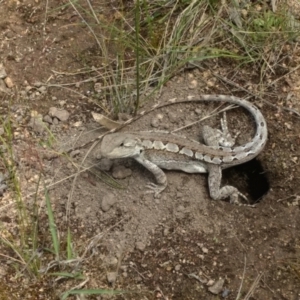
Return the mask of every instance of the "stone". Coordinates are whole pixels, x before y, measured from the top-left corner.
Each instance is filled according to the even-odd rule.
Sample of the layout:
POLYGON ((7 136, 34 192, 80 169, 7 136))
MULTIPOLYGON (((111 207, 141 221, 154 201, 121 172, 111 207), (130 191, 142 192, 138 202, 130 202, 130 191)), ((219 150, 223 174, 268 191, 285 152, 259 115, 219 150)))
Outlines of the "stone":
POLYGON ((225 280, 224 279, 220 279, 213 284, 213 285, 208 288, 208 289, 211 293, 216 295, 220 293, 222 291, 225 280))
POLYGON ((3 79, 7 77, 7 74, 4 67, 2 63, 0 65, 0 79, 3 79))
POLYGON ((67 121, 69 117, 69 115, 70 115, 68 111, 64 109, 53 107, 52 106, 49 110, 49 115, 54 118, 54 117, 60 120, 61 121, 67 121))
POLYGON ((123 179, 132 175, 132 170, 121 165, 116 165, 118 166, 114 166, 113 170, 112 175, 115 179, 123 179))
POLYGON ((101 208, 103 212, 107 212, 116 202, 117 201, 114 195, 115 194, 107 194, 103 196, 101 204, 101 208))
POLYGON ((8 88, 10 88, 14 87, 14 84, 11 78, 10 77, 6 77, 4 80, 5 83, 8 88))

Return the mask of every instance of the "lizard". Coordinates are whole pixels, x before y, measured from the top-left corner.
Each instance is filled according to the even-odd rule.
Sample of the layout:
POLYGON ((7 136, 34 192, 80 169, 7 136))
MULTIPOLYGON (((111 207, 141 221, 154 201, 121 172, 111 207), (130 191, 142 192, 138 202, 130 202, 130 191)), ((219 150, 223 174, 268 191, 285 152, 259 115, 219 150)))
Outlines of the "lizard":
POLYGON ((148 192, 153 192, 156 197, 167 187, 167 177, 162 169, 183 171, 187 173, 208 173, 208 182, 210 197, 215 200, 220 200, 230 197, 230 203, 239 204, 239 196, 247 200, 246 196, 241 193, 233 186, 228 185, 221 187, 222 170, 237 165, 247 162, 257 156, 263 149, 266 144, 268 135, 267 126, 265 119, 259 109, 248 101, 237 97, 224 95, 201 95, 194 99, 186 99, 179 101, 166 103, 152 108, 149 112, 157 108, 179 103, 198 102, 202 101, 211 102, 225 102, 237 105, 246 109, 253 116, 256 126, 256 132, 251 141, 242 145, 234 146, 236 135, 233 139, 228 131, 227 125, 226 114, 221 121, 222 130, 217 130, 207 126, 203 127, 202 132, 204 144, 194 140, 167 132, 155 132, 140 131, 109 133, 100 137, 104 139, 102 139, 99 150, 100 157, 109 159, 126 158, 132 158, 142 165, 152 173, 156 179, 156 183, 150 183, 146 186, 149 188, 148 192))

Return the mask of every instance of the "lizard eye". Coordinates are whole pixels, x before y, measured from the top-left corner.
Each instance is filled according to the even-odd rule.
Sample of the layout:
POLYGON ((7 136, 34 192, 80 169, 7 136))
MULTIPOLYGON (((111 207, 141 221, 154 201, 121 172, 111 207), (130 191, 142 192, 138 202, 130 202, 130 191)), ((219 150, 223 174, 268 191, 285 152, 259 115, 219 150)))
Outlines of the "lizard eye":
POLYGON ((120 147, 123 147, 124 145, 123 141, 120 145, 120 147))

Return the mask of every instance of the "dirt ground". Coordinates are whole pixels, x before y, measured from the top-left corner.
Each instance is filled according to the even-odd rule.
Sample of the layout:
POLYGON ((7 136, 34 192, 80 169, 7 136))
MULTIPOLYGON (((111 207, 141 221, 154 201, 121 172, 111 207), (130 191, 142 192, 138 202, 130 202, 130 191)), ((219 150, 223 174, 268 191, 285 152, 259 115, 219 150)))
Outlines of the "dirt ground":
MULTIPOLYGON (((20 1, 0 1, 0 60, 14 86, 1 92, 1 118, 5 119, 9 108, 12 117, 14 136, 13 144, 23 196, 30 209, 38 203, 39 221, 39 245, 41 249, 49 246, 50 236, 43 192, 34 198, 41 177, 47 186, 61 240, 66 241, 67 225, 71 229, 74 245, 79 257, 87 250, 79 268, 88 279, 81 288, 112 288, 127 292, 117 296, 98 296, 91 299, 236 299, 240 291, 240 299, 271 299, 300 300, 300 185, 299 151, 300 141, 300 117, 293 111, 300 112, 300 49, 298 43, 283 46, 283 54, 288 58, 268 82, 268 91, 263 99, 249 99, 260 108, 268 123, 269 137, 267 146, 255 161, 223 172, 223 184, 231 183, 249 197, 256 207, 234 206, 225 201, 212 201, 209 196, 206 175, 167 171, 168 188, 157 198, 145 193, 145 185, 154 179, 149 172, 132 160, 118 160, 111 163, 97 160, 97 146, 88 153, 89 147, 71 152, 70 156, 58 155, 59 151, 89 141, 103 132, 91 116, 91 111, 104 113, 92 98, 96 88, 96 82, 83 82, 89 76, 80 72, 86 65, 97 67, 96 43, 85 26, 78 26, 79 19, 70 6, 56 10, 58 3, 50 1, 47 22, 45 26, 45 2, 26 0, 20 1), (49 117, 49 107, 59 108, 69 113, 64 122, 52 117, 48 132, 41 126, 32 125, 32 118, 38 114, 49 117), (81 163, 83 168, 94 167, 75 175, 81 163), (218 294, 212 293, 212 289, 218 289, 218 294), (74 85, 63 85, 70 82, 74 85)), ((259 91, 258 70, 244 69, 240 74, 224 61, 214 61, 208 68, 187 70, 170 80, 163 88, 160 103, 174 98, 180 99, 199 94, 229 94, 244 97, 242 90, 219 81, 213 73, 228 78, 253 92, 259 91)), ((1 250, 0 299, 57 299, 59 294, 81 283, 74 280, 56 280, 46 273, 36 280, 26 275, 16 276, 12 258, 15 254, 1 250)), ((198 103, 172 106, 151 113, 123 130, 173 130, 205 117, 219 105, 198 103)), ((251 116, 242 108, 234 108, 227 112, 230 133, 242 132, 237 139, 237 145, 250 140, 255 130, 251 116)), ((0 226, 15 234, 16 210, 12 192, 9 187, 0 200, 0 226)), ((205 123, 219 129, 222 114, 218 114, 179 133, 199 140, 201 128, 205 123)), ((46 267, 49 253, 42 252, 42 268, 46 267)), ((146 104, 145 108, 151 106, 157 99, 146 104)))

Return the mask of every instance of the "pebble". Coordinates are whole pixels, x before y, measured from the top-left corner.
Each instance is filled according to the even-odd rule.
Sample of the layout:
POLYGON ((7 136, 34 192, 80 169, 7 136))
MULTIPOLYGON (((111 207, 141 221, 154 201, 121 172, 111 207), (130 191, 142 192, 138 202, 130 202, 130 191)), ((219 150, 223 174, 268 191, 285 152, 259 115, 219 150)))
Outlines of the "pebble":
MULTIPOLYGON (((112 160, 106 158, 102 158, 104 159, 101 159, 98 166, 101 171, 106 171, 106 172, 110 171, 111 168, 113 163, 112 160)), ((96 158, 98 158, 97 155, 96 158)))
POLYGON ((54 107, 51 107, 49 110, 49 114, 51 117, 59 119, 61 121, 67 121, 69 117, 70 114, 69 113, 67 110, 54 107))
POLYGON ((58 125, 59 123, 58 119, 57 118, 53 118, 53 123, 54 125, 58 125))
POLYGON ((198 85, 198 83, 196 79, 195 79, 191 81, 188 86, 190 90, 191 89, 195 89, 198 85))
POLYGON ((44 86, 42 86, 38 88, 38 91, 43 94, 47 91, 47 88, 44 86))
POLYGON ((208 289, 211 293, 216 295, 220 293, 222 291, 225 280, 224 279, 220 279, 213 284, 213 285, 208 288, 208 289))
POLYGON ((43 133, 46 129, 47 124, 43 122, 43 120, 42 115, 38 114, 38 115, 31 117, 30 122, 29 120, 28 126, 32 128, 35 133, 39 134, 43 133))
POLYGON ((211 286, 216 282, 212 279, 211 279, 207 282, 207 286, 211 286))
POLYGON ((113 169, 112 176, 116 179, 123 179, 132 175, 132 170, 121 165, 117 165, 116 166, 115 165, 113 169))
POLYGON ((32 91, 32 86, 27 85, 25 88, 25 91, 28 93, 31 89, 32 91))
POLYGON ((169 121, 172 123, 177 123, 178 121, 178 115, 176 113, 169 111, 171 112, 168 112, 169 121))
POLYGON ((35 82, 33 85, 38 88, 42 86, 42 82, 37 81, 39 82, 35 82))
POLYGON ((154 129, 155 128, 159 127, 160 121, 159 119, 155 117, 155 119, 154 117, 151 121, 151 125, 154 129))
POLYGON ((95 82, 94 89, 97 93, 101 93, 102 91, 102 83, 98 82, 96 84, 95 82))
POLYGON ((206 254, 208 253, 208 249, 204 247, 202 247, 202 252, 206 254))
POLYGON ((90 214, 92 210, 92 208, 90 206, 86 208, 85 213, 86 215, 90 215, 90 214))
POLYGON ((135 246, 137 250, 142 251, 140 252, 144 252, 145 248, 146 248, 146 244, 142 242, 138 241, 139 242, 136 242, 135 246))
POLYGON ((8 88, 12 88, 14 85, 14 84, 11 78, 10 77, 6 77, 4 80, 5 83, 8 88))
POLYGON ((26 91, 23 90, 19 92, 19 93, 22 98, 26 97, 27 94, 26 91))
POLYGON ((0 81, 0 92, 9 93, 9 90, 6 86, 3 80, 1 78, 0 81))
POLYGON ((101 208, 103 212, 107 212, 116 202, 117 201, 114 195, 115 194, 107 194, 103 196, 101 204, 101 208))
POLYGON ((202 114, 202 110, 198 108, 196 110, 195 108, 195 112, 197 115, 201 115, 202 114))
POLYGON ((180 212, 184 211, 185 209, 183 205, 180 205, 177 207, 177 211, 180 212))
POLYGON ((225 288, 222 293, 222 297, 225 298, 229 296, 230 292, 231 291, 225 288))
POLYGON ((181 269, 181 265, 179 264, 175 266, 175 271, 179 271, 181 269))
POLYGON ((7 74, 4 67, 2 63, 0 65, 0 79, 3 79, 7 77, 7 74))
POLYGON ((168 236, 170 232, 169 228, 166 228, 163 230, 163 234, 164 236, 168 236))
POLYGON ((43 118, 43 121, 48 123, 49 124, 53 124, 53 120, 52 119, 49 115, 45 115, 43 118))
POLYGON ((105 264, 113 266, 118 264, 118 259, 115 257, 106 257, 103 262, 105 264))
POLYGON ((117 272, 107 272, 107 279, 110 284, 112 284, 116 281, 117 277, 117 272))
POLYGON ((83 125, 83 122, 82 121, 78 121, 76 122, 71 126, 78 128, 76 127, 79 127, 83 125))

